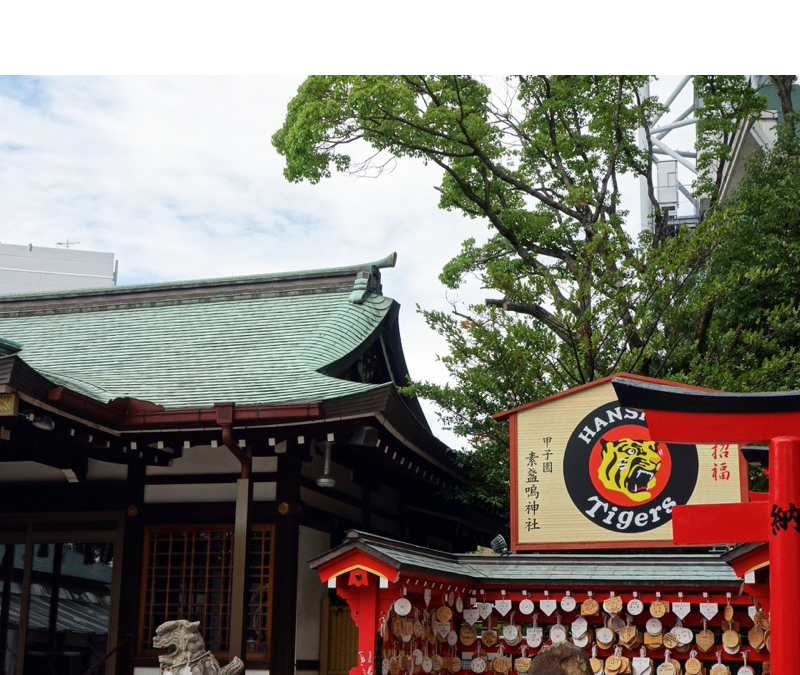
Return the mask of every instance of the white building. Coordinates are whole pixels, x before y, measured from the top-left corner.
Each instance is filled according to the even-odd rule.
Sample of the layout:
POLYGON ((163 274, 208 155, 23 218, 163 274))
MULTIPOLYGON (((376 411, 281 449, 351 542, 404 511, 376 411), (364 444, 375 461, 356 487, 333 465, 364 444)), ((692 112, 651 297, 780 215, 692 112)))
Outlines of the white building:
POLYGON ((80 250, 72 248, 56 248, 42 247, 31 244, 19 245, 0 243, 0 294, 12 294, 110 287, 116 285, 116 272, 117 264, 113 253, 80 250))

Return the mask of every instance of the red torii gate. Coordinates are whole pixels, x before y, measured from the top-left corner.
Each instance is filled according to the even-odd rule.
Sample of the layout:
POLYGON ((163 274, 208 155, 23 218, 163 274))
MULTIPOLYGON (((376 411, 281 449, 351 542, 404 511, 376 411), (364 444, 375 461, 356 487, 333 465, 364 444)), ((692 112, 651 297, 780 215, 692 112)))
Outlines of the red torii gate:
POLYGON ((769 440, 770 487, 768 500, 741 504, 678 506, 672 511, 673 537, 676 544, 713 544, 721 541, 738 542, 767 542, 769 546, 771 663, 774 675, 794 675, 800 665, 800 631, 797 627, 796 612, 800 602, 800 436, 800 392, 737 394, 714 392, 641 382, 627 378, 616 378, 611 381, 622 406, 644 410, 651 436, 667 442, 686 443, 745 443, 769 440))

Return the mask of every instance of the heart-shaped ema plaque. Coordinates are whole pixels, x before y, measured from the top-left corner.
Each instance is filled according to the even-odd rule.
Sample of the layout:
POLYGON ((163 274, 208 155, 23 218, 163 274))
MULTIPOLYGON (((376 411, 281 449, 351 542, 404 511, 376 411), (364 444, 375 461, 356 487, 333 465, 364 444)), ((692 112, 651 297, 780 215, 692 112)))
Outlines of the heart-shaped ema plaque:
POLYGON ((608 598, 603 601, 603 607, 606 612, 612 615, 616 615, 622 610, 623 606, 623 602, 621 597, 616 595, 608 598))
POLYGON ((476 641, 477 637, 476 629, 471 625, 462 625, 459 631, 459 637, 462 644, 466 646, 471 646, 476 641))
POLYGON ((555 600, 551 599, 545 599, 539 602, 542 611, 548 616, 552 615, 552 613, 557 609, 557 604, 555 600))
POLYGON ((395 601, 394 606, 395 613, 400 616, 407 616, 410 612, 412 608, 411 602, 406 598, 402 597, 395 601))
POLYGON ((679 619, 683 619, 690 613, 691 609, 691 604, 687 602, 682 602, 672 602, 672 611, 679 619))
POLYGON ((480 617, 478 608, 471 608, 469 609, 465 609, 462 614, 463 620, 471 625, 474 624, 480 617))
POLYGON ((501 616, 505 616, 511 610, 512 606, 511 600, 507 599, 501 599, 495 601, 494 605, 497 610, 501 616))
POLYGON ((618 634, 621 643, 629 648, 632 648, 632 644, 636 641, 638 631, 636 625, 627 625, 629 626, 624 626, 619 629, 618 634))
POLYGON ((714 633, 706 628, 698 633, 695 639, 696 644, 701 651, 708 652, 714 645, 714 633))
POLYGON ((712 603, 706 602, 704 603, 700 603, 699 608, 701 613, 706 619, 711 620, 718 612, 718 603, 712 603))
POLYGON ((588 623, 586 619, 582 617, 577 617, 572 623, 571 627, 571 631, 574 638, 579 638, 586 634, 588 629, 588 623))
POLYGON ((480 618, 484 620, 488 618, 491 614, 493 610, 493 603, 478 603, 477 606, 480 618))
POLYGON ((751 647, 757 651, 760 651, 765 645, 765 631, 758 626, 754 626, 748 633, 748 642, 751 647))
POLYGON ((512 662, 511 657, 505 656, 496 656, 492 662, 492 669, 499 675, 504 675, 510 671, 512 662))
POLYGON ((491 629, 487 629, 481 632, 481 640, 487 647, 491 647, 497 643, 498 638, 498 634, 496 630, 491 629))
POLYGON ((444 622, 434 621, 434 630, 437 635, 442 638, 446 638, 451 630, 450 622, 444 622))
POLYGON ((523 614, 528 615, 532 613, 535 607, 533 601, 525 597, 519 604, 519 611, 523 614))

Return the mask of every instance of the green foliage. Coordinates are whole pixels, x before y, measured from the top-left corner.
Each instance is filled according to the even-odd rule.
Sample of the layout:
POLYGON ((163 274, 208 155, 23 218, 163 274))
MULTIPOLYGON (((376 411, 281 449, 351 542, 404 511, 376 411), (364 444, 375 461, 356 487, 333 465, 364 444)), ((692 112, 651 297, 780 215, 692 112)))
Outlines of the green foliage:
MULTIPOLYGON (((753 161, 748 178, 730 202, 716 206, 694 232, 668 237, 665 215, 658 208, 649 163, 652 150, 649 130, 664 108, 655 98, 641 98, 642 76, 514 76, 493 87, 471 76, 312 76, 301 85, 273 142, 285 159, 288 180, 317 182, 335 170, 361 174, 378 174, 391 158, 410 157, 441 168, 439 207, 485 221, 490 232, 484 241, 464 240, 460 253, 446 265, 439 279, 450 289, 474 278, 492 295, 483 304, 444 312, 422 311, 429 325, 446 339, 451 352, 441 358, 451 378, 446 385, 417 381, 407 391, 438 403, 443 422, 472 445, 458 459, 475 479, 472 495, 499 505, 507 500, 507 430, 490 418, 492 414, 621 370, 736 390, 796 386, 800 319, 797 305, 800 207, 796 138, 786 130, 777 149, 753 161), (620 208, 619 176, 624 173, 644 176, 654 212, 654 234, 635 242, 624 228, 628 214, 620 208), (373 149, 366 159, 355 160, 350 153, 360 146, 373 149), (644 128, 645 150, 637 145, 638 128, 644 128)), ((741 122, 759 114, 765 102, 740 76, 697 76, 696 85, 705 107, 698 111, 699 186, 715 198, 732 137, 741 122)))

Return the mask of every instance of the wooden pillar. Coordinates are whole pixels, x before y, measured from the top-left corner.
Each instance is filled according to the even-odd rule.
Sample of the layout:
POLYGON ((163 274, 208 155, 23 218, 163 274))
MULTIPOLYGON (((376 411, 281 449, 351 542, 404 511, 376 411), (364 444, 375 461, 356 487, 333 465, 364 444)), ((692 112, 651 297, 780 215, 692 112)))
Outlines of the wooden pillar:
MULTIPOLYGON (((116 654, 116 672, 120 675, 130 675, 134 672, 133 655, 137 649, 135 643, 139 613, 142 555, 144 529, 141 511, 144 503, 144 489, 146 466, 142 460, 134 460, 129 464, 126 485, 126 513, 123 524, 122 545, 114 548, 114 564, 121 566, 118 612, 118 642, 124 642, 116 654)), ((109 650, 116 645, 108 645, 109 650)))
POLYGON ((237 656, 244 661, 246 653, 250 566, 250 549, 253 490, 252 480, 249 476, 237 480, 235 523, 231 599, 231 621, 230 644, 231 656, 237 656))
POLYGON ((284 452, 278 454, 278 463, 276 495, 277 511, 276 515, 273 577, 270 581, 272 596, 271 618, 270 675, 293 675, 295 668, 296 614, 298 572, 299 514, 301 504, 300 495, 301 449, 298 442, 293 438, 280 447, 284 452))

